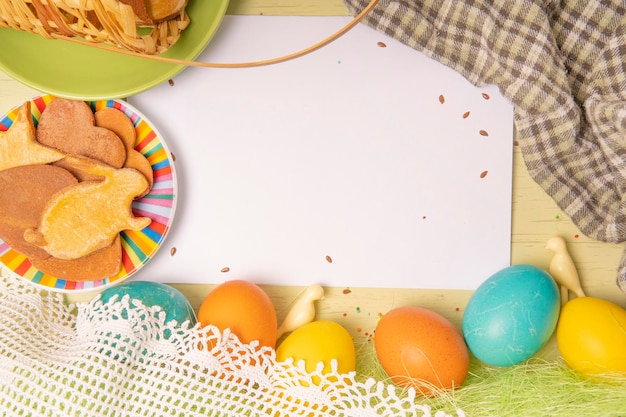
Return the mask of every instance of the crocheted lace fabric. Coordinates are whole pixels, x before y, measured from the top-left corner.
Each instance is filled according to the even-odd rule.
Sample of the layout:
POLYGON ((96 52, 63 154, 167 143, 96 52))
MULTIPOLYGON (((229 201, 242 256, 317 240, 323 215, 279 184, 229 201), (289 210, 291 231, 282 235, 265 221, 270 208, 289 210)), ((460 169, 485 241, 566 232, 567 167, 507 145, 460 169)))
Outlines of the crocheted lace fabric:
MULTIPOLYGON (((147 307, 127 296, 104 303, 97 297, 88 303, 66 304, 62 295, 41 291, 26 281, 8 275, 3 271, 0 275, 0 407, 3 416, 241 416, 271 415, 276 417, 301 415, 314 416, 449 416, 446 412, 430 410, 412 390, 402 392, 394 386, 370 379, 359 383, 353 374, 337 374, 336 369, 328 374, 306 372, 303 363, 277 362, 273 349, 240 343, 234 335, 226 331, 222 334, 211 326, 203 329, 186 323, 164 322, 165 313, 158 306, 147 307)), ((464 412, 458 409, 455 415, 462 417, 464 412)))

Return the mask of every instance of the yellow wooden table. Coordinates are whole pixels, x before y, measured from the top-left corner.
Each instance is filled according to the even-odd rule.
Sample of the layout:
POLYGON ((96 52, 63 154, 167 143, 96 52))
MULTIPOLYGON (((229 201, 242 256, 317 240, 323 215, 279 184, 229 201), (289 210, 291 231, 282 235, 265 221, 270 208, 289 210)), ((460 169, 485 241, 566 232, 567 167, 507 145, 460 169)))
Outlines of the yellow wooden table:
MULTIPOLYGON (((624 296, 615 285, 616 271, 624 246, 602 243, 585 238, 552 200, 529 176, 518 148, 514 148, 514 161, 512 207, 511 264, 529 263, 546 269, 552 253, 545 249, 545 243, 551 236, 560 235, 567 241, 570 252, 577 264, 585 291, 590 295, 603 298, 624 305, 624 296)), ((470 291, 381 289, 341 288, 326 288, 326 298, 318 304, 318 318, 331 319, 343 324, 356 338, 368 337, 376 325, 379 314, 401 305, 421 305, 439 312, 460 327, 465 304, 471 295, 470 291)), ((227 13, 243 15, 348 15, 348 10, 341 0, 231 0, 227 13)), ((40 93, 22 85, 0 71, 0 113, 40 93)), ((303 288, 298 287, 276 286, 264 287, 274 301, 280 320, 303 288)), ((212 286, 208 285, 176 285, 190 300, 193 306, 197 308, 212 286)), ((71 302, 90 298, 90 294, 68 296, 71 302)))

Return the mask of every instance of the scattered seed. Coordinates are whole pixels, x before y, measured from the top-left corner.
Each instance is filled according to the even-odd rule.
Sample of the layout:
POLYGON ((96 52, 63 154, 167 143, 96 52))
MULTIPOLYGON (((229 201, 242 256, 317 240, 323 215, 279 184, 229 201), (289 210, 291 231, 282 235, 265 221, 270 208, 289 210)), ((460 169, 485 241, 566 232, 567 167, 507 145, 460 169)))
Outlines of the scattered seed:
POLYGON ((225 273, 230 271, 230 268, 228 267, 223 267, 220 272, 225 273))
POLYGON ((362 330, 360 327, 357 327, 356 330, 359 334, 362 330))
POLYGON ((469 117, 470 113, 470 111, 468 111, 464 113, 462 117, 465 119, 469 117))
POLYGON ((174 162, 176 159, 175 154, 173 153, 171 153, 172 159, 174 162))
POLYGON ((327 255, 326 257, 325 255, 325 258, 328 263, 332 263, 333 261, 331 257, 327 255))
POLYGON ((168 82, 170 86, 174 86, 174 82, 173 79, 169 79, 168 82))
POLYGON ((481 171, 480 178, 485 178, 487 176, 488 172, 489 171, 483 171, 482 173, 481 171))
POLYGON ((486 100, 489 100, 490 98, 490 96, 486 93, 482 93, 482 97, 486 100))
POLYGON ((378 43, 377 41, 377 46, 382 47, 383 47, 383 48, 387 46, 384 42, 379 41, 378 43))
POLYGON ((172 247, 170 251, 170 255, 173 256, 175 255, 177 249, 175 248, 177 247, 172 247))
POLYGON ((513 145, 515 146, 519 146, 519 141, 515 140, 514 139, 513 145))
POLYGON ((348 288, 345 289, 341 292, 344 294, 350 294, 351 292, 352 291, 348 288))
POLYGON ((485 130, 480 130, 479 133, 482 136, 489 136, 488 132, 485 130))
POLYGON ((442 104, 446 103, 445 102, 445 97, 442 95, 440 95, 439 98, 439 102, 442 104))

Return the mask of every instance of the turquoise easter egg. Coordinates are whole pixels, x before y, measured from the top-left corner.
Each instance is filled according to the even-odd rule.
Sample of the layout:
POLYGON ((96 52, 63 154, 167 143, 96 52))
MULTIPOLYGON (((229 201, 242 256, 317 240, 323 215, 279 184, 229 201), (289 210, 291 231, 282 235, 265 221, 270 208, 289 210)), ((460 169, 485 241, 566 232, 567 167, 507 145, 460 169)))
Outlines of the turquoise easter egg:
POLYGON ((468 302, 464 315, 462 325, 463 335, 470 350, 478 359, 487 364, 495 366, 509 366, 521 363, 535 355, 547 342, 555 331, 560 311, 560 299, 558 287, 550 275, 540 268, 530 265, 515 265, 503 269, 491 276, 478 287, 468 302))
MULTIPOLYGON (((160 306, 165 315, 165 324, 175 320, 179 325, 188 322, 191 327, 197 322, 195 312, 188 300, 179 290, 169 285, 161 283, 148 281, 129 281, 107 288, 100 293, 100 300, 104 303, 108 303, 115 295, 117 300, 121 300, 125 295, 129 296, 131 300, 139 300, 145 307, 160 306)), ((163 336, 169 337, 169 333, 166 331, 163 336)), ((126 318, 126 314, 122 313, 122 318, 126 318)), ((132 309, 133 304, 130 303, 132 309)))

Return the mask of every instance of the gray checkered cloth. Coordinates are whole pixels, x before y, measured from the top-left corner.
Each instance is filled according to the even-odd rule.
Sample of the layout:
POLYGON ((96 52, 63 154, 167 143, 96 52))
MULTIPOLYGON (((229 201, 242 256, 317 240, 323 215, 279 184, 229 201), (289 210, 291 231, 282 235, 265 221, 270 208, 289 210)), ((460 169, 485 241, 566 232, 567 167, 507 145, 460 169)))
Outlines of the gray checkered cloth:
MULTIPOLYGON (((460 73, 475 85, 497 85, 501 91, 515 106, 515 122, 519 145, 531 177, 547 192, 585 235, 597 240, 618 243, 626 240, 626 4, 623 0, 544 0, 380 0, 379 4, 364 18, 363 23, 397 39, 460 73)), ((617 270, 617 285, 626 293, 626 255, 617 270)), ((352 13, 359 13, 367 4, 366 0, 344 0, 352 13)))

